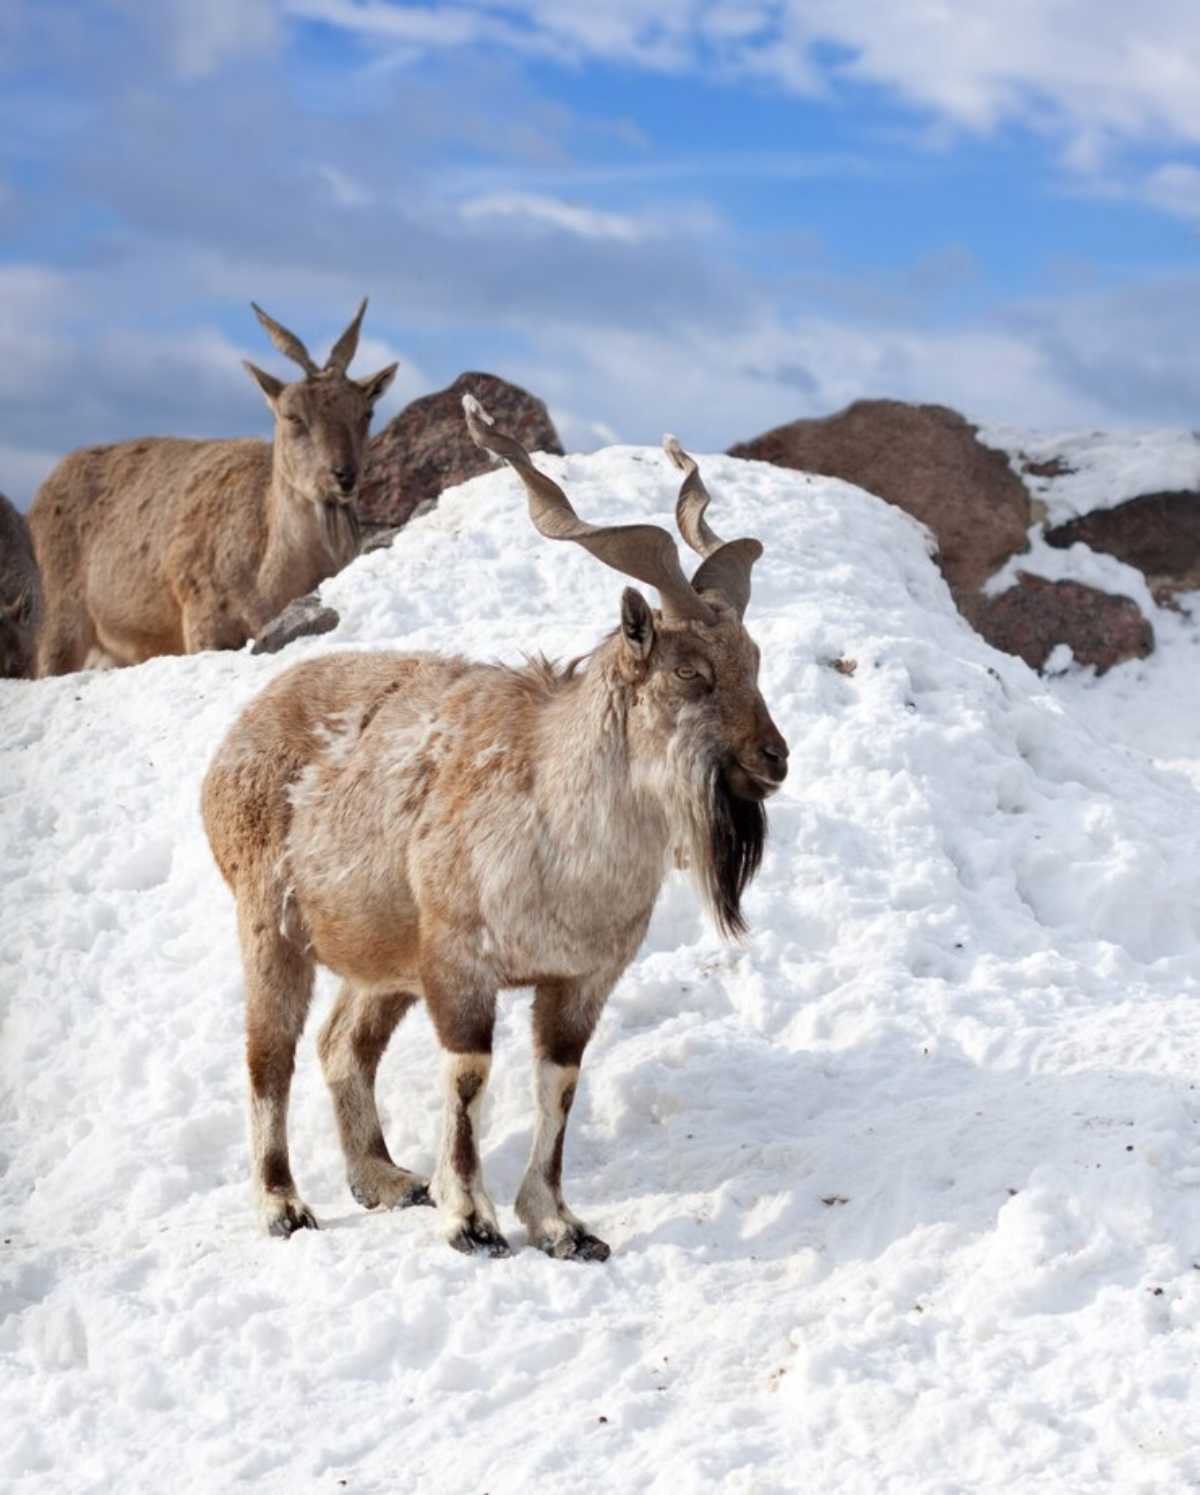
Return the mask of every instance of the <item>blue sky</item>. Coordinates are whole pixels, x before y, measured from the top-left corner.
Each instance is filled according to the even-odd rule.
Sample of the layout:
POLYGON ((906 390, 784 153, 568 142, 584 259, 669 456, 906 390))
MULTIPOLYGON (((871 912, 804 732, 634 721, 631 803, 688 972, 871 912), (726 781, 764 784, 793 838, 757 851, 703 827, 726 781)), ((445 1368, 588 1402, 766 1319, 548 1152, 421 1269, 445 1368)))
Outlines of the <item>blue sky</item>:
POLYGON ((716 449, 792 417, 823 413, 863 394, 947 401, 976 419, 1042 426, 1200 425, 1200 9, 1190 0, 953 0, 592 0, 417 6, 362 0, 0 0, 0 486, 23 504, 54 460, 77 444, 143 434, 233 434, 267 430, 266 409, 238 363, 244 355, 284 372, 248 311, 252 297, 315 345, 327 346, 364 292, 372 297, 358 371, 402 361, 389 410, 473 367, 498 371, 544 396, 570 446, 654 440, 668 427, 699 449, 716 449))

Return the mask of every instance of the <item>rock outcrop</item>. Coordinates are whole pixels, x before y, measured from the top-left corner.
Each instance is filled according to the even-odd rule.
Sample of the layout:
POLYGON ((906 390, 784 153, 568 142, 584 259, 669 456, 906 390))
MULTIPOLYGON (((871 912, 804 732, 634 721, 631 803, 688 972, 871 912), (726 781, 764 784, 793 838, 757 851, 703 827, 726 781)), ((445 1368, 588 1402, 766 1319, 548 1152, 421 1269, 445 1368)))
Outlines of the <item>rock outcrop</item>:
POLYGON ((322 604, 317 594, 308 594, 293 601, 263 628, 256 637, 252 649, 252 654, 275 653, 302 637, 322 635, 336 628, 340 620, 337 610, 322 604))
POLYGON ((357 504, 360 517, 367 526, 396 528, 406 523, 420 503, 437 499, 444 490, 492 468, 492 460, 471 441, 464 422, 461 401, 464 393, 474 394, 494 417, 500 429, 516 438, 527 450, 561 454, 563 449, 543 402, 518 386, 488 373, 466 372, 445 389, 413 401, 372 439, 357 504))
POLYGON ((1167 603, 1175 592, 1200 588, 1200 493, 1189 491, 1151 493, 1135 497, 1110 508, 1099 509, 1055 526, 1048 526, 1044 532, 1047 544, 1064 549, 1081 541, 1093 550, 1109 554, 1143 572, 1157 601, 1167 603))
POLYGON ((1024 549, 1031 516, 1029 495, 1003 453, 983 445, 976 437, 976 428, 948 407, 887 400, 859 400, 839 412, 823 418, 798 420, 730 448, 731 455, 841 478, 880 496, 925 523, 937 538, 942 571, 956 596, 973 594, 1006 559, 1024 549))
POLYGON ((1040 672, 1057 646, 1067 644, 1077 664, 1094 666, 1100 675, 1122 661, 1149 656, 1154 646, 1153 628, 1133 599, 1113 595, 1082 583, 1065 580, 1051 581, 1020 571, 1016 585, 994 596, 972 598, 963 613, 994 647, 1019 656, 1040 672))

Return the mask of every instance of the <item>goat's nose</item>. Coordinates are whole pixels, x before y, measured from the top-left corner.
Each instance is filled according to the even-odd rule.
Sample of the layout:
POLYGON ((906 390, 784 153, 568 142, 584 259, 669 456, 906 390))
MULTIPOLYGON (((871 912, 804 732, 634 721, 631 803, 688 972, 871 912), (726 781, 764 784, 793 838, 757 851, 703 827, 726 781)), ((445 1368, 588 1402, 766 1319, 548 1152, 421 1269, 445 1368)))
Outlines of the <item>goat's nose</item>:
POLYGON ((349 494, 354 488, 357 476, 356 467, 350 463, 332 468, 332 472, 343 494, 349 494))
POLYGON ((761 752, 769 767, 770 776, 777 782, 782 782, 786 777, 789 751, 785 740, 777 733, 761 745, 761 752))

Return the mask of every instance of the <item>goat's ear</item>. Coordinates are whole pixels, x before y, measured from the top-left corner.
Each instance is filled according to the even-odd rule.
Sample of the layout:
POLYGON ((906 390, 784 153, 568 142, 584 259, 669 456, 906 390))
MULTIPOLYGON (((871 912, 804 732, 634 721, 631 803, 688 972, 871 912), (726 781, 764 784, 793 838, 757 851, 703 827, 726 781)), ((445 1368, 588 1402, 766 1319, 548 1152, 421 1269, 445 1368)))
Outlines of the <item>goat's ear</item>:
POLYGON ((262 370, 247 360, 243 360, 243 365, 262 390, 267 399, 268 404, 274 409, 275 403, 279 396, 286 387, 285 383, 274 376, 262 370))
POLYGON ((393 363, 375 374, 356 381, 373 405, 379 400, 392 383, 398 368, 398 363, 393 363))
POLYGON ((627 649, 637 660, 645 660, 653 648, 655 633, 652 609, 640 592, 633 588, 627 588, 623 590, 622 601, 621 632, 627 649))

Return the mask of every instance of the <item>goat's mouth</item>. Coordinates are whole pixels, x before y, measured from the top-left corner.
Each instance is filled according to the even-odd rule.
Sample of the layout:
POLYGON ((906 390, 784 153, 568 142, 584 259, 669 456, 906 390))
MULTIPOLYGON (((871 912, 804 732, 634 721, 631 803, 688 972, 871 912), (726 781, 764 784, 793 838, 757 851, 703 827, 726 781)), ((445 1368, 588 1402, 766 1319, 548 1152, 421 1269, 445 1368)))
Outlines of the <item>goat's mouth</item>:
POLYGON ((730 792, 737 798, 758 802, 764 801, 777 792, 781 782, 747 766, 737 759, 730 759, 723 765, 722 773, 730 792))

